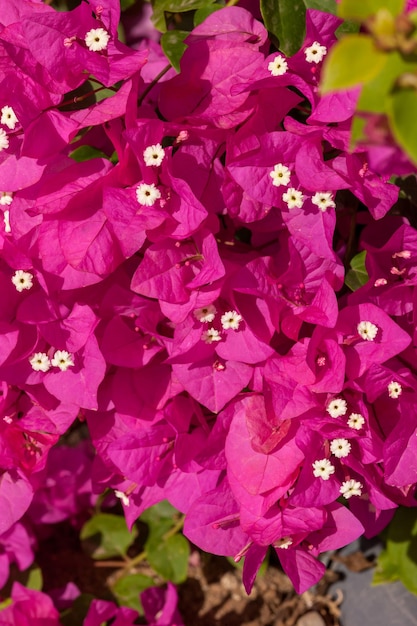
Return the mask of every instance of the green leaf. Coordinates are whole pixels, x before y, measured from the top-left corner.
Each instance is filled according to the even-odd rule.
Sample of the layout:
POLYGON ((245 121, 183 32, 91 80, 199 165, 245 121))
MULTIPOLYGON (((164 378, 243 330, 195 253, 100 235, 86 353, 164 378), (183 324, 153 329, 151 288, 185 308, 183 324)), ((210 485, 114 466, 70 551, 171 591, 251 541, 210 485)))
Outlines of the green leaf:
POLYGON ((350 290, 355 291, 367 283, 369 279, 369 277, 365 266, 366 250, 359 253, 354 257, 352 259, 350 263, 351 269, 347 273, 345 279, 345 283, 350 290))
POLYGON ((70 608, 64 611, 60 616, 60 620, 63 626, 78 626, 83 623, 85 618, 87 614, 92 601, 95 598, 89 594, 82 594, 75 599, 70 608))
POLYGON ((375 47, 373 39, 367 35, 361 34, 353 34, 347 36, 337 43, 331 50, 327 57, 323 70, 321 85, 321 90, 323 94, 333 91, 341 90, 367 83, 375 77, 384 69, 387 62, 388 55, 375 47))
POLYGON ((160 533, 151 532, 151 534, 145 545, 148 561, 155 571, 165 579, 177 584, 185 581, 187 577, 188 561, 190 548, 189 543, 183 535, 178 534, 171 536, 164 540, 160 533))
POLYGON ((387 111, 390 124, 394 137, 400 146, 407 154, 412 161, 417 164, 417 120, 416 116, 417 98, 417 92, 413 89, 403 89, 395 92, 387 98, 387 111))
POLYGON ((143 609, 140 600, 139 594, 146 589, 155 585, 154 581, 151 577, 138 573, 134 574, 129 574, 118 579, 112 586, 112 591, 120 605, 129 607, 136 610, 141 614, 143 614, 143 609))
POLYGON ((306 6, 302 0, 261 0, 260 5, 261 13, 266 27, 279 41, 279 49, 289 56, 297 52, 300 48, 304 39, 305 31, 305 24, 306 6))
POLYGON ((84 550, 94 559, 101 560, 116 556, 124 557, 137 534, 136 527, 131 533, 127 528, 124 517, 112 514, 100 513, 86 522, 81 530, 80 537, 83 543, 84 550))
POLYGON ((383 0, 383 2, 380 0, 341 0, 338 10, 338 15, 344 19, 351 19, 359 21, 364 21, 370 16, 376 14, 381 9, 386 9, 394 16, 400 15, 403 11, 405 3, 405 0, 383 0))
POLYGON ((153 13, 152 20, 155 27, 162 32, 166 32, 167 28, 166 24, 165 13, 182 13, 201 8, 213 4, 214 0, 152 0, 153 13))
POLYGON ((193 20, 194 26, 195 27, 201 24, 208 16, 217 11, 224 8, 224 4, 211 4, 213 5, 206 6, 199 9, 195 12, 193 20))
POLYGON ((69 154, 69 157, 73 159, 78 162, 82 162, 90 160, 96 158, 104 158, 108 159, 109 158, 106 154, 92 146, 87 145, 83 145, 78 147, 69 154))
POLYGON ((183 41, 189 35, 189 31, 175 30, 171 30, 164 33, 161 38, 161 46, 164 53, 176 71, 180 72, 180 61, 185 50, 186 50, 187 46, 183 41))
POLYGON ((358 111, 362 111, 385 114, 387 109, 387 97, 392 90, 399 76, 405 73, 414 73, 417 69, 417 63, 407 63, 404 59, 398 52, 394 51, 389 54, 383 71, 379 73, 369 82, 363 88, 357 106, 358 111))
POLYGON ((120 0, 121 6, 121 10, 122 12, 126 10, 135 4, 136 0, 120 0))
POLYGON ((28 570, 28 578, 25 584, 27 588, 38 591, 41 591, 43 584, 43 579, 42 572, 40 568, 35 566, 28 570))
POLYGON ((305 5, 307 9, 314 9, 319 10, 336 15, 337 11, 337 4, 335 0, 303 0, 305 5))
POLYGON ((163 519, 169 519, 171 522, 171 526, 174 522, 175 515, 178 515, 178 510, 173 507, 166 499, 153 506, 145 510, 141 515, 140 519, 150 525, 163 519))
POLYGON ((399 507, 393 519, 389 525, 385 550, 378 556, 377 568, 373 580, 374 585, 400 580, 410 592, 417 594, 417 508, 411 508, 399 507))

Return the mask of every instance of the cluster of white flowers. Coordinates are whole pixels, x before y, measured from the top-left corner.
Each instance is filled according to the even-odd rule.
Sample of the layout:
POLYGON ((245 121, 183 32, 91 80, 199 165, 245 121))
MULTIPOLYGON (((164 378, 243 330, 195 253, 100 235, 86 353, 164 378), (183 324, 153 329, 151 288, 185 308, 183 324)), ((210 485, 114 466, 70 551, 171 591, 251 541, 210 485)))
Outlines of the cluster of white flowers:
POLYGON ((56 350, 51 360, 45 352, 38 352, 32 355, 32 357, 28 360, 34 371, 38 371, 47 372, 51 366, 59 368, 62 371, 66 371, 69 367, 73 367, 74 365, 73 355, 65 350, 56 350))
MULTIPOLYGON (((220 320, 223 330, 238 330, 243 318, 236 310, 226 311, 221 317, 220 320)), ((216 307, 212 304, 195 310, 194 315, 195 318, 202 323, 212 323, 214 320, 217 313, 216 307)), ((222 337, 220 331, 212 327, 207 329, 202 333, 201 338, 205 343, 210 344, 216 342, 221 341, 222 337)))

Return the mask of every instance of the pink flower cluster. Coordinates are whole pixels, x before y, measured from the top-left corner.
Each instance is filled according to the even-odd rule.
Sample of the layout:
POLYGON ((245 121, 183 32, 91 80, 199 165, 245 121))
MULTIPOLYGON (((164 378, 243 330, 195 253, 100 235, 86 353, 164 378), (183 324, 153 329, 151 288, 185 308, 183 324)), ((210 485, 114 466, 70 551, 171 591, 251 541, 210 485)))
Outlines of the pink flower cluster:
POLYGON ((272 545, 299 593, 321 578, 325 566, 316 558, 321 552, 345 545, 362 534, 374 535, 389 522, 398 503, 413 507, 417 479, 416 346, 414 307, 417 260, 417 233, 404 217, 387 214, 398 197, 398 188, 372 171, 366 150, 349 153, 350 124, 358 91, 319 97, 320 70, 340 21, 331 15, 309 10, 305 42, 297 55, 268 54, 270 44, 264 26, 246 10, 233 6, 214 13, 190 33, 178 76, 173 70, 154 86, 146 69, 147 52, 133 50, 118 42, 119 0, 87 1, 65 14, 37 1, 17 0, 6 5, 0 19, 0 207, 4 217, 0 235, 0 341, 1 419, 0 534, 15 533, 32 500, 40 520, 61 515, 47 510, 44 477, 48 453, 75 420, 86 421, 96 450, 91 476, 95 493, 111 487, 121 500, 129 526, 151 505, 166 498, 186 516, 185 536, 206 551, 245 559, 244 580, 248 592, 268 547, 272 545), (356 230, 355 215, 362 231, 370 282, 351 295, 344 287, 344 263, 356 230), (94 157, 79 163, 75 155, 94 148, 94 157))

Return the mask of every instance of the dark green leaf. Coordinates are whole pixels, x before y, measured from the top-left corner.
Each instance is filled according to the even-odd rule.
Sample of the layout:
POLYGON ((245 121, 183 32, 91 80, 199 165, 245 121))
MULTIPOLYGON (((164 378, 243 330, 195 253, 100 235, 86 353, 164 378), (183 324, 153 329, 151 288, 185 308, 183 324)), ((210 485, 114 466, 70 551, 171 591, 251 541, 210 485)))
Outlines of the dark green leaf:
POLYGON ((69 157, 73 159, 78 162, 82 162, 90 160, 94 158, 104 158, 108 159, 107 155, 101 151, 97 149, 92 146, 87 145, 83 145, 78 147, 69 154, 69 157))
POLYGON ((189 544, 185 537, 179 534, 173 535, 164 540, 159 533, 151 533, 151 535, 145 545, 148 561, 155 571, 165 579, 177 584, 185 581, 187 575, 189 552, 189 544))
POLYGON ((394 16, 400 15, 403 11, 405 0, 383 0, 383 2, 380 0, 341 0, 338 10, 338 15, 344 19, 351 19, 360 21, 364 21, 370 16, 376 14, 381 8, 386 9, 394 16))
POLYGON ((335 14, 337 13, 337 4, 335 0, 303 0, 305 5, 307 9, 314 9, 319 10, 330 13, 335 14))
POLYGON ((143 512, 140 519, 150 525, 162 519, 169 519, 173 525, 175 516, 178 515, 178 511, 166 500, 164 500, 153 506, 149 508, 143 512))
POLYGON ((144 614, 140 600, 139 594, 146 589, 155 585, 155 583, 153 579, 145 575, 138 573, 134 574, 128 574, 118 579, 112 586, 112 592, 116 597, 120 605, 127 606, 138 611, 140 614, 144 614))
POLYGON ((135 4, 136 0, 120 0, 121 4, 121 11, 125 11, 126 10, 135 4))
POLYGON ((395 92, 387 98, 387 111, 391 129, 396 140, 413 162, 417 164, 417 119, 416 115, 417 107, 417 92, 413 89, 403 89, 395 92))
POLYGON ((193 19, 195 27, 202 23, 208 16, 217 11, 225 7, 223 4, 211 4, 213 5, 206 6, 199 9, 196 12, 193 19))
POLYGON ((355 291, 367 283, 369 279, 369 277, 365 266, 366 250, 356 255, 350 262, 351 268, 347 273, 345 279, 345 284, 353 291, 355 291))
POLYGON ((165 17, 165 13, 182 13, 208 6, 213 4, 214 0, 152 0, 153 11, 152 20, 155 27, 162 32, 166 32, 167 29, 165 17))
POLYGON ((269 32, 273 34, 279 41, 279 49, 289 56, 297 52, 301 48, 305 33, 305 24, 306 6, 302 0, 261 0, 260 6, 265 25, 269 32))
POLYGON ((373 581, 373 585, 400 580, 410 592, 417 594, 417 508, 410 508, 400 507, 397 511, 388 528, 386 548, 379 556, 376 570, 373 581))
POLYGON ((178 30, 171 30, 164 33, 161 38, 161 46, 164 53, 176 71, 180 72, 180 61, 184 52, 188 46, 182 42, 189 34, 190 32, 178 30))
POLYGON ((388 58, 387 54, 377 49, 372 38, 363 34, 353 34, 347 36, 337 43, 331 50, 324 64, 321 85, 322 94, 334 91, 341 90, 367 83, 379 74, 385 67, 388 58))
POLYGON ((60 616, 60 620, 63 626, 78 626, 83 623, 93 599, 93 596, 89 594, 82 594, 76 598, 72 604, 70 609, 65 610, 60 616))
POLYGON ((86 522, 81 530, 80 537, 82 541, 84 550, 94 559, 100 560, 118 556, 125 556, 128 549, 138 533, 135 527, 131 533, 127 528, 125 520, 122 516, 100 513, 86 522))

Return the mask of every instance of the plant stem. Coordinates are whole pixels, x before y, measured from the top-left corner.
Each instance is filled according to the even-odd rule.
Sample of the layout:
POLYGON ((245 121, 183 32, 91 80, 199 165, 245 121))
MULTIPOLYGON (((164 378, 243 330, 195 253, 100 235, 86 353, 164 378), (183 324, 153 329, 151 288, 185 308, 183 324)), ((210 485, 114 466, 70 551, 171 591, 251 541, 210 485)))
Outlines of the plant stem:
POLYGON ((144 99, 152 89, 158 82, 171 68, 171 64, 168 64, 151 82, 146 88, 138 100, 138 105, 139 107, 142 103, 144 99))

